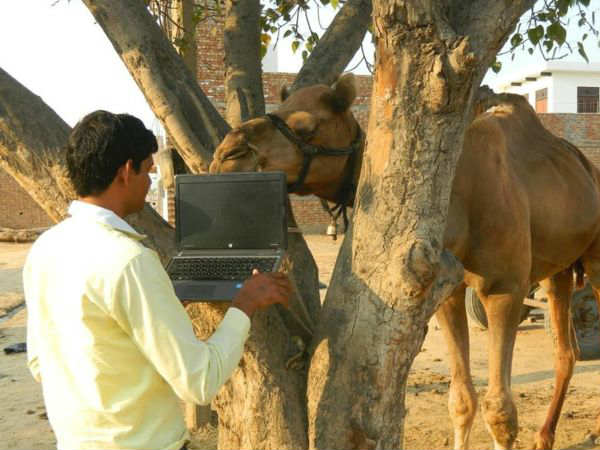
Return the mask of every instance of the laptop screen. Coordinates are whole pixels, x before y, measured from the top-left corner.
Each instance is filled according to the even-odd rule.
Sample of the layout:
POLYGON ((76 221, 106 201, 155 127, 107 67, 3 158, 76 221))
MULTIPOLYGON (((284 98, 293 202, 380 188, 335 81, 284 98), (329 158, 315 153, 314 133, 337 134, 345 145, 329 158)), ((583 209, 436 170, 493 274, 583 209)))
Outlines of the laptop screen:
POLYGON ((286 189, 285 174, 281 172, 264 172, 260 173, 236 173, 212 175, 181 175, 176 177, 176 233, 178 248, 182 250, 187 249, 270 249, 285 248, 287 243, 286 210, 286 189))

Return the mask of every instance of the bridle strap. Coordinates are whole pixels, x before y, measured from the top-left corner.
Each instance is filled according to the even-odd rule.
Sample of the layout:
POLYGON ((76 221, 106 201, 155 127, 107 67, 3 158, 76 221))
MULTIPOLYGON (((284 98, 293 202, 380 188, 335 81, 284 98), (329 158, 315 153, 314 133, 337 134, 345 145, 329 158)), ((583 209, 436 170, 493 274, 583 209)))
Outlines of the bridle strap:
MULTIPOLYGON (((363 135, 359 125, 357 135, 349 147, 337 149, 333 149, 307 143, 300 138, 287 124, 283 119, 274 114, 266 114, 266 116, 277 129, 303 153, 303 164, 297 180, 292 185, 288 186, 288 192, 291 193, 298 191, 303 185, 314 156, 341 156, 350 155, 347 165, 354 162, 356 154, 361 144, 363 135)), ((348 198, 343 198, 339 201, 345 206, 349 205, 352 197, 348 198)), ((346 179, 340 191, 347 191, 346 179)), ((352 176, 352 165, 349 170, 346 167, 346 172, 352 176)), ((347 192, 343 197, 348 197, 347 192)))

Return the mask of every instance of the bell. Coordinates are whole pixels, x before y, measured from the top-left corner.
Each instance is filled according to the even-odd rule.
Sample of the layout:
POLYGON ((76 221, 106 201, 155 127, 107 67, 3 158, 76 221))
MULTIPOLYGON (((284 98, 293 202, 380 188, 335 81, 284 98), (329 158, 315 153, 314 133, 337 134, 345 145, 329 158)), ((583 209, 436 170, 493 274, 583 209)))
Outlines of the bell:
POLYGON ((327 228, 326 233, 327 236, 331 236, 333 240, 336 240, 337 238, 337 223, 335 222, 333 222, 329 224, 327 228))

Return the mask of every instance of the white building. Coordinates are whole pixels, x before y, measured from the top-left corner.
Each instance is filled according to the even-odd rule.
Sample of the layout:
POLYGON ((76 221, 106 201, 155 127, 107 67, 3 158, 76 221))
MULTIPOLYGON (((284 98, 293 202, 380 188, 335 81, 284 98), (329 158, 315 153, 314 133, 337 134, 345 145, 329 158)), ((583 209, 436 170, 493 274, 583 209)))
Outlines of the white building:
POLYGON ((494 85, 494 91, 499 92, 507 92, 519 94, 526 97, 537 112, 546 113, 600 113, 599 106, 600 76, 600 63, 571 62, 563 61, 547 61, 540 64, 514 71, 509 78, 499 79, 494 85))

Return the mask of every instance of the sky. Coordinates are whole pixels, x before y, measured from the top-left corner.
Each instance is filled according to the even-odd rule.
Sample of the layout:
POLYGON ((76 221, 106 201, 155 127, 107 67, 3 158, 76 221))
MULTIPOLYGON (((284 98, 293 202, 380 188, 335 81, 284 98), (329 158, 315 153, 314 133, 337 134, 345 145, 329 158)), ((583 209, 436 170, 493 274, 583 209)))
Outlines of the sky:
MULTIPOLYGON (((87 113, 97 109, 104 109, 117 113, 126 112, 142 119, 148 128, 159 131, 160 125, 149 108, 142 94, 101 29, 87 9, 80 0, 0 0, 0 67, 41 98, 71 126, 87 113)), ((499 76, 489 75, 484 81, 492 85, 501 77, 510 76, 511 70, 542 60, 539 56, 533 58, 522 52, 512 62, 509 57, 504 57, 504 68, 499 76)), ((293 72, 298 70, 302 61, 299 54, 293 55, 289 49, 289 42, 278 45, 278 68, 282 71, 293 72)), ((591 62, 600 62, 600 49, 592 45, 589 52, 591 62)), ((584 61, 576 52, 567 60, 584 61)), ((330 13, 321 17, 323 23, 334 14, 330 13)), ((357 73, 365 74, 366 70, 363 65, 357 73)))

